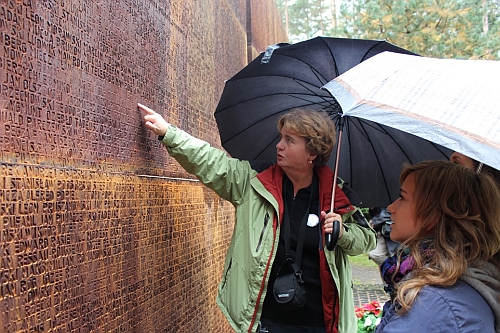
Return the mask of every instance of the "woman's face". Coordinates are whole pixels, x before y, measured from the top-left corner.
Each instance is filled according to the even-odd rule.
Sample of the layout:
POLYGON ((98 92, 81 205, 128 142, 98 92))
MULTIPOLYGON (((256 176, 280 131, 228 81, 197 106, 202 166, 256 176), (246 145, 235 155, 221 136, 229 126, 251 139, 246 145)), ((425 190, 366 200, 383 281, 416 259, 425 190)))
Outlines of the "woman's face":
POLYGON ((419 231, 421 224, 420 220, 417 220, 415 214, 416 203, 414 195, 415 187, 414 176, 410 174, 402 184, 400 192, 400 197, 387 207, 387 208, 391 214, 391 219, 393 222, 390 237, 393 241, 402 242, 406 240, 419 231))
POLYGON ((456 152, 454 152, 450 157, 450 161, 456 164, 462 165, 463 166, 473 171, 475 171, 474 160, 469 157, 460 153, 456 152))
POLYGON ((294 134, 288 130, 286 126, 283 126, 281 130, 281 140, 276 144, 277 154, 277 164, 285 171, 306 171, 310 169, 312 165, 309 161, 312 161, 316 156, 311 154, 306 147, 306 142, 304 138, 294 134))

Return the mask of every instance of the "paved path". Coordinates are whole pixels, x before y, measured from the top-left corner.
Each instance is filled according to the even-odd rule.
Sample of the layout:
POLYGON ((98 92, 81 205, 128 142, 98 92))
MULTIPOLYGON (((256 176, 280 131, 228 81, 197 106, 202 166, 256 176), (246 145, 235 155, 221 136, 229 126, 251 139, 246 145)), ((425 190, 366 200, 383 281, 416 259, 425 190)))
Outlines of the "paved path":
POLYGON ((354 302, 355 306, 360 306, 366 303, 368 303, 374 300, 378 300, 382 304, 390 299, 383 289, 383 284, 380 275, 379 270, 377 266, 372 266, 368 267, 360 265, 356 265, 352 264, 353 285, 354 297, 354 302))

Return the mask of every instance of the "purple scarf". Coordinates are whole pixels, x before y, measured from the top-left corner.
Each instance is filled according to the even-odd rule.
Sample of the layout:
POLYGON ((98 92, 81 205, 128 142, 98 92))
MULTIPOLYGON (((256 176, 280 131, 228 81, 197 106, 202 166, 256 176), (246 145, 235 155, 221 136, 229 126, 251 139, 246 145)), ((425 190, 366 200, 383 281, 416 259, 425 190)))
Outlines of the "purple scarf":
POLYGON ((396 271, 397 267, 398 259, 397 253, 392 256, 387 258, 382 264, 380 268, 382 277, 384 281, 387 285, 393 285, 401 281, 404 276, 412 270, 415 262, 413 258, 410 254, 410 249, 406 248, 401 255, 401 263, 397 272, 396 271), (397 273, 394 275, 395 271, 397 273))
MULTIPOLYGON (((399 268, 397 267, 398 261, 398 252, 385 260, 380 267, 382 278, 385 284, 384 289, 388 293, 393 297, 395 292, 395 285, 403 279, 407 274, 413 270, 415 264, 415 260, 410 254, 410 249, 406 247, 403 251, 400 256, 400 264, 399 268)), ((421 243, 420 248, 422 252, 427 254, 428 257, 429 253, 429 239, 427 239, 421 243)))

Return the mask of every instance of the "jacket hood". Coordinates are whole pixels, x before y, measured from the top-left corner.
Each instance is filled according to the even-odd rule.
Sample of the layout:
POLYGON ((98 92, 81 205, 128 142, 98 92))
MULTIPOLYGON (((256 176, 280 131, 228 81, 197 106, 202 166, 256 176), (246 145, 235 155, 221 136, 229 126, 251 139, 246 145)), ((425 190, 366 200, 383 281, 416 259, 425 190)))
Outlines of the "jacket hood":
POLYGON ((495 316, 495 332, 500 333, 500 268, 492 262, 474 261, 467 270, 465 274, 460 279, 464 281, 478 292, 485 300, 489 305, 495 316))

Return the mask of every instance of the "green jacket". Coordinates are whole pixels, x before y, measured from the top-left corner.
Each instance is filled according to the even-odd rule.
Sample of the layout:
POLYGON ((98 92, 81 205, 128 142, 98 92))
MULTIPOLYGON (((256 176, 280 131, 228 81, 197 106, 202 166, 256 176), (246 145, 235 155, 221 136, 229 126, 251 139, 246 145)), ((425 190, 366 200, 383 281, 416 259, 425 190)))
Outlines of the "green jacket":
MULTIPOLYGON (((238 332, 255 332, 260 318, 270 272, 277 248, 283 209, 283 202, 281 194, 281 180, 284 172, 278 166, 274 166, 259 174, 253 170, 248 162, 228 157, 224 151, 211 147, 208 143, 193 137, 171 125, 162 142, 167 148, 169 154, 177 160, 187 172, 196 175, 201 182, 235 206, 235 224, 232 237, 225 260, 225 266, 217 297, 217 303, 230 324, 238 332)), ((325 322, 329 333, 334 331, 333 313, 339 312, 338 321, 338 332, 343 333, 357 332, 357 325, 354 309, 351 270, 347 255, 358 255, 372 250, 376 244, 376 235, 373 229, 359 226, 351 216, 355 211, 341 190, 336 188, 335 205, 339 202, 347 203, 343 209, 335 211, 343 216, 344 232, 333 251, 319 249, 320 257, 321 279, 323 288, 323 303, 325 322), (335 301, 329 295, 334 285, 340 300, 335 301)), ((320 204, 323 210, 329 210, 333 178, 333 173, 327 166, 316 169, 320 180, 320 204)))

